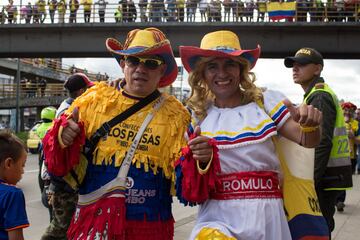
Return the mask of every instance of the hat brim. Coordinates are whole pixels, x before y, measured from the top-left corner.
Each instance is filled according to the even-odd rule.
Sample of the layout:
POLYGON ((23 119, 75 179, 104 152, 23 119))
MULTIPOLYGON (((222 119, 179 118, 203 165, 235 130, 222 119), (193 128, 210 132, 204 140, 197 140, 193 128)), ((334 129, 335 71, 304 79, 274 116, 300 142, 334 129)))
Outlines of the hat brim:
POLYGON ((120 61, 126 56, 131 56, 156 55, 161 57, 164 61, 166 65, 166 69, 164 75, 160 80, 159 87, 165 87, 172 84, 176 80, 178 73, 177 63, 176 63, 171 46, 169 41, 167 40, 162 41, 153 46, 148 48, 139 46, 140 47, 132 47, 127 49, 123 49, 123 47, 117 40, 109 37, 106 41, 106 46, 108 50, 115 58, 120 65, 120 61))
POLYGON ((286 57, 284 60, 284 65, 288 68, 292 68, 295 62, 301 64, 299 65, 304 65, 309 64, 314 62, 310 59, 305 57, 286 57))
POLYGON ((212 50, 202 49, 198 47, 188 46, 180 46, 180 53, 181 59, 185 69, 189 72, 193 71, 195 67, 198 60, 202 57, 240 57, 246 59, 250 65, 250 70, 254 67, 260 55, 261 49, 259 44, 256 49, 246 50, 212 50))

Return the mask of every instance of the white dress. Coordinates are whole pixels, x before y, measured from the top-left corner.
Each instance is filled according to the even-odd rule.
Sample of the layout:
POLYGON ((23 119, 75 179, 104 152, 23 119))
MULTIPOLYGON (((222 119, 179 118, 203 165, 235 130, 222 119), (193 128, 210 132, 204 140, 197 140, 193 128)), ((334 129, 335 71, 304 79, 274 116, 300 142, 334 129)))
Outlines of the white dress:
MULTIPOLYGON (((219 150, 219 155, 221 168, 221 172, 225 174, 230 173, 248 171, 280 171, 280 163, 275 153, 275 149, 272 141, 271 136, 277 135, 277 131, 286 121, 291 116, 282 101, 285 97, 282 93, 275 91, 267 90, 263 93, 265 111, 254 102, 233 108, 218 108, 213 105, 209 107, 207 116, 200 125, 202 134, 215 139, 219 150)), ((196 224, 189 238, 193 240, 203 227, 215 228, 227 235, 234 237, 239 240, 292 240, 283 208, 283 201, 279 198, 264 198, 258 199, 207 200, 204 204, 200 205, 196 224)))

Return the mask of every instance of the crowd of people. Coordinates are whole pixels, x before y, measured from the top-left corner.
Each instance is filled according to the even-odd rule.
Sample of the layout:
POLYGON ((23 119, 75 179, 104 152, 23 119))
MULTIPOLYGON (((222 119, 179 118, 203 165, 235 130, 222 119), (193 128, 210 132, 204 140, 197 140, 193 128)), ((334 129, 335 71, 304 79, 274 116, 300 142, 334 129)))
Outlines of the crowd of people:
MULTIPOLYGON (((104 44, 118 63, 125 77, 109 84, 105 82, 92 83, 84 73, 75 73, 63 84, 70 96, 61 105, 51 127, 42 139, 42 168, 53 192, 45 192, 45 202, 50 209, 51 222, 41 239, 102 239, 143 240, 148 239, 169 240, 174 238, 174 219, 172 213, 172 201, 175 194, 183 205, 199 205, 197 220, 189 238, 193 240, 228 239, 286 240, 315 239, 330 239, 335 225, 334 218, 335 208, 345 203, 346 191, 352 187, 352 176, 356 168, 355 144, 360 143, 358 139, 359 123, 354 120, 360 113, 355 104, 339 101, 335 93, 321 76, 324 66, 323 57, 316 49, 305 47, 284 59, 284 66, 292 69, 294 83, 300 85, 305 92, 302 104, 295 106, 281 91, 256 87, 256 76, 252 71, 261 53, 260 45, 253 49, 241 48, 239 36, 228 30, 215 31, 204 35, 199 46, 181 46, 179 50, 182 62, 189 75, 190 94, 185 106, 173 96, 158 90, 173 83, 179 72, 169 39, 158 28, 132 29, 123 44, 109 37, 104 44)), ((14 186, 21 179, 26 157, 26 148, 10 132, 0 132, 0 204, 0 235, 2 239, 22 239, 22 229, 28 227, 23 192, 14 186), (9 198, 16 199, 16 204, 12 203, 9 198)))
POLYGON ((46 96, 45 95, 45 91, 47 86, 47 80, 44 78, 35 77, 35 78, 30 79, 26 78, 22 78, 20 82, 20 84, 21 96, 29 98, 42 97, 46 96))
MULTIPOLYGON (((7 23, 11 24, 20 23, 52 23, 103 22, 134 22, 138 21, 145 22, 200 22, 211 21, 236 22, 250 22, 269 21, 267 5, 268 2, 281 2, 283 1, 263 0, 140 0, 136 3, 132 0, 121 0, 117 3, 110 3, 105 0, 37 0, 33 3, 29 2, 27 5, 21 6, 14 5, 13 0, 8 0, 9 4, 1 6, 0 19, 1 24, 7 23), (79 22, 78 12, 81 12, 83 20, 79 22), (48 14, 51 21, 46 21, 48 14)), ((326 2, 326 4, 319 0, 296 0, 296 14, 286 18, 289 21, 327 21, 350 22, 359 20, 360 8, 359 4, 355 1, 335 0, 326 2)))

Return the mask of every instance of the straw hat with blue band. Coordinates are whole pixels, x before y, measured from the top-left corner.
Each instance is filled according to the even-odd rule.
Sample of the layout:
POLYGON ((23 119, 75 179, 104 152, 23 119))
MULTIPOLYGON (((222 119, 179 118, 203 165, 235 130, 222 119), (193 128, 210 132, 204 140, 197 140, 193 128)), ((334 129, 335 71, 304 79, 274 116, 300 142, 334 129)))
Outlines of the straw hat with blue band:
POLYGON ((186 46, 180 46, 180 54, 182 62, 186 70, 190 73, 194 69, 197 61, 202 57, 240 57, 246 59, 250 64, 250 68, 253 68, 255 66, 256 62, 260 55, 260 46, 258 45, 256 49, 249 50, 245 50, 241 49, 240 42, 238 36, 234 33, 230 31, 223 30, 217 31, 206 34, 202 39, 200 47, 186 46))
POLYGON ((173 83, 176 79, 178 73, 178 69, 170 43, 170 42, 166 37, 159 29, 153 28, 147 28, 142 30, 138 29, 133 30, 128 33, 124 46, 119 42, 115 39, 109 37, 106 41, 106 46, 108 50, 116 59, 119 63, 126 56, 148 56, 155 55, 161 57, 166 65, 167 66, 164 75, 160 80, 159 87, 164 87, 169 85, 173 83))

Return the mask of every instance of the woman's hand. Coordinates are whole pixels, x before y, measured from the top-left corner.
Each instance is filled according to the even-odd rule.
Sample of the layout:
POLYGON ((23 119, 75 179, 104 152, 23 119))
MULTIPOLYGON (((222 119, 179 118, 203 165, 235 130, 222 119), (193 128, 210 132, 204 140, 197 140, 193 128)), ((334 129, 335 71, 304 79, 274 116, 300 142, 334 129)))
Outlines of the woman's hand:
POLYGON ((198 161, 202 164, 206 164, 211 160, 213 152, 213 148, 212 147, 209 143, 210 138, 203 136, 201 136, 201 130, 199 126, 196 126, 194 132, 196 136, 195 138, 191 139, 188 143, 189 147, 191 150, 193 154, 193 158, 197 161, 198 161))

